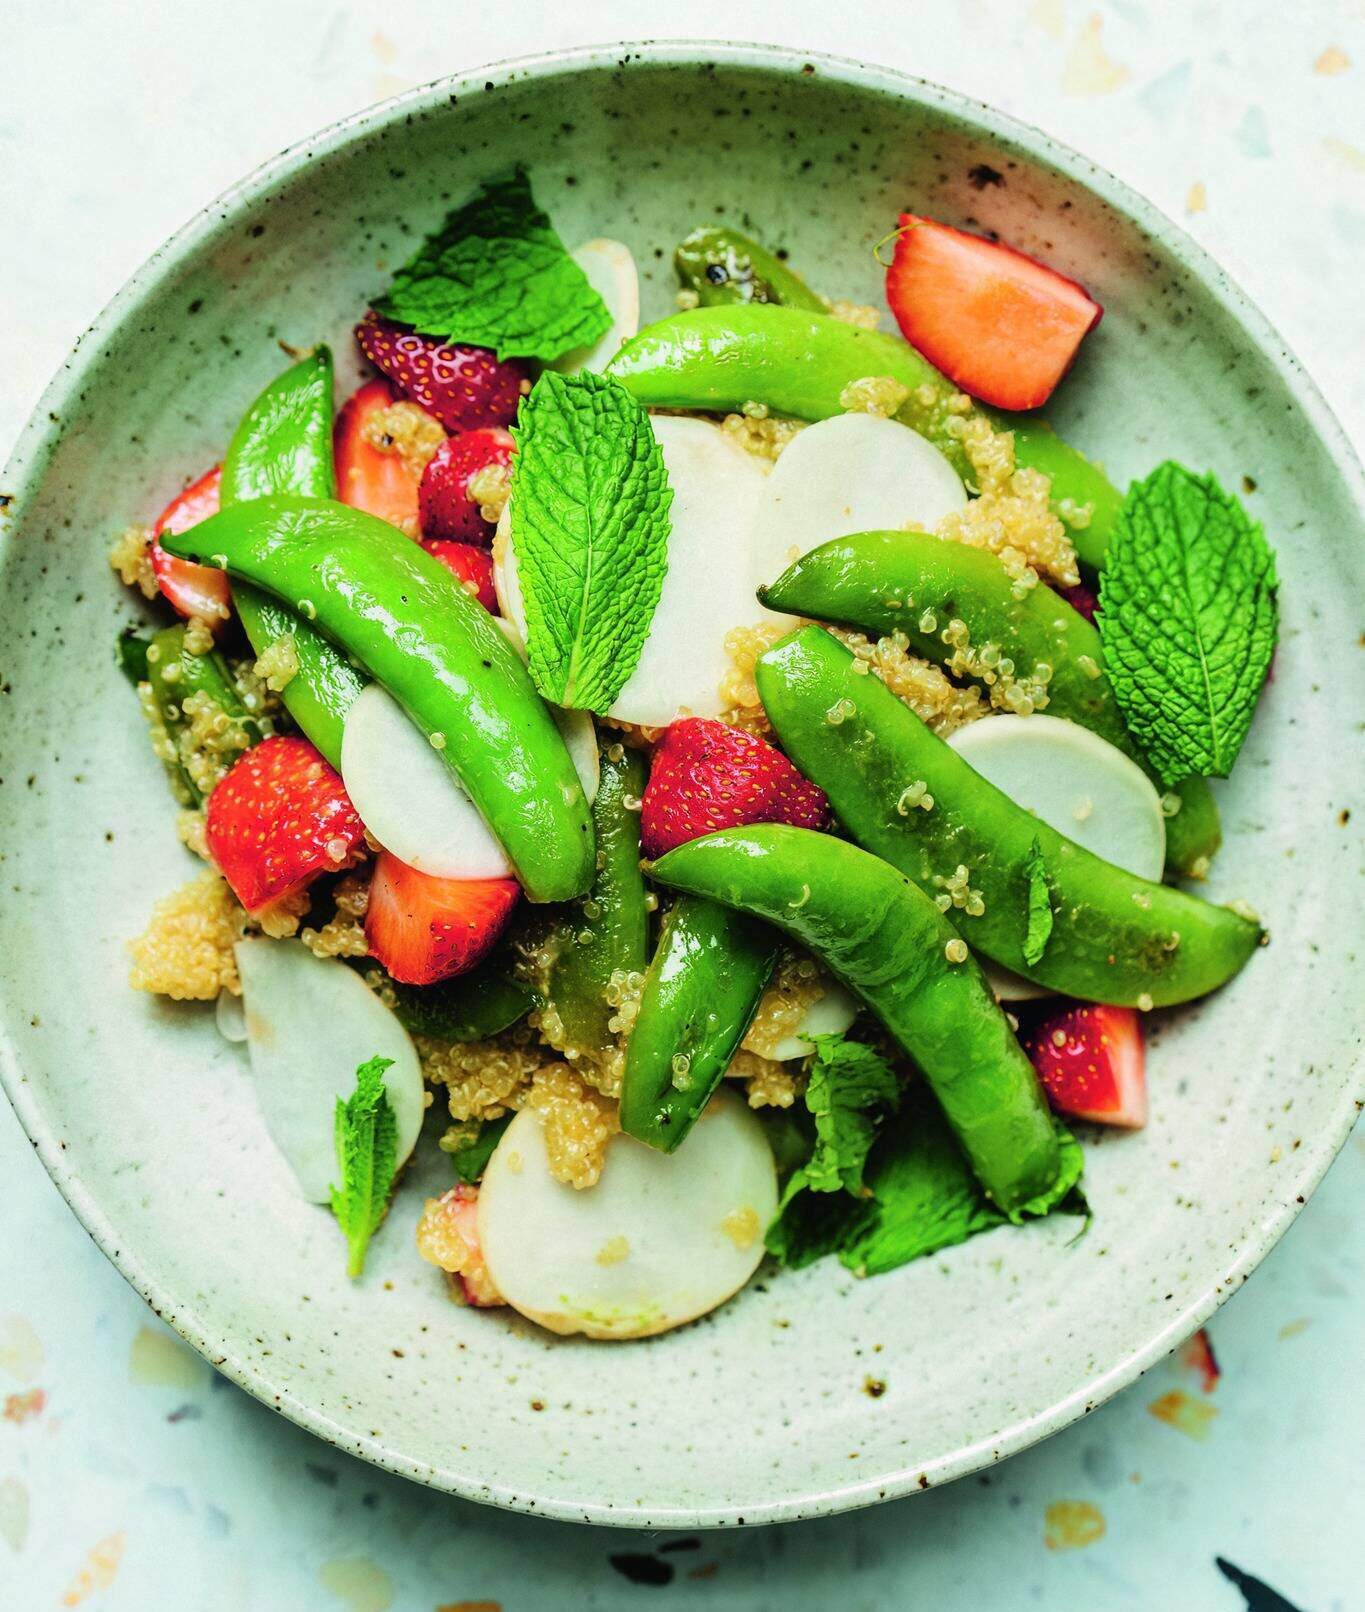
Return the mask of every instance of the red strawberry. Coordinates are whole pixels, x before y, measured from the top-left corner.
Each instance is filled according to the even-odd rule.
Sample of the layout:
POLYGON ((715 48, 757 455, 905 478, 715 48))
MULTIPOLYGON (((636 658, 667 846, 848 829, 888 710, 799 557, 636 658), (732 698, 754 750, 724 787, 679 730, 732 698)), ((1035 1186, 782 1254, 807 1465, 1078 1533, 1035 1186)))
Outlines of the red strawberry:
POLYGON ((387 851, 378 856, 370 889, 365 932, 371 953, 398 982, 424 986, 466 971, 482 959, 503 930, 521 891, 516 879, 456 880, 422 874, 387 851))
POLYGON ((823 791, 805 779, 787 758, 760 737, 714 720, 689 718, 671 723, 654 755, 643 800, 641 821, 642 849, 653 858, 686 842, 719 829, 769 822, 819 829, 825 822, 829 803, 823 791))
POLYGON ((340 501, 380 517, 414 537, 418 534, 418 490, 422 474, 400 450, 384 451, 370 438, 385 435, 376 418, 400 399, 388 382, 379 380, 364 384, 341 408, 334 426, 333 438, 338 494, 340 501))
POLYGON ((195 615, 212 620, 226 618, 232 608, 228 577, 223 571, 170 555, 156 541, 162 533, 179 534, 217 513, 220 505, 221 466, 216 466, 175 497, 154 523, 151 562, 162 593, 181 615, 187 617, 195 615))
POLYGON ((887 300, 906 339, 964 391, 986 403, 1013 411, 1035 408, 1045 402, 1073 360, 1082 338, 1100 320, 1102 309, 1079 284, 1009 247, 912 214, 903 214, 887 282, 887 300))
POLYGON ((1147 1109, 1142 1030, 1136 1010, 1111 1006, 1073 1004, 1045 1017, 1022 1035, 1023 1044, 1038 1073, 1052 1106, 1062 1113, 1079 1118, 1131 1128, 1140 1128, 1146 1123, 1147 1109))
POLYGON ((506 425, 514 421, 527 376, 523 366, 512 360, 499 361, 489 349, 466 345, 446 345, 370 312, 355 330, 356 339, 366 358, 395 384, 402 393, 432 413, 451 432, 506 425))
POLYGON ((498 614, 498 603, 493 581, 492 559, 488 551, 463 542, 428 540, 421 545, 445 566, 490 613, 498 614))
POLYGON ((484 428, 449 437, 426 467, 418 493, 422 535, 427 538, 491 544, 492 528, 482 515, 478 503, 467 492, 472 475, 493 465, 508 466, 515 446, 510 433, 501 428, 484 428))
POLYGON ((270 737, 243 754, 210 794, 206 814, 206 840, 211 856, 246 909, 254 913, 303 888, 316 877, 349 865, 364 846, 364 829, 338 774, 305 739, 289 736, 270 737))
POLYGON ((1083 582, 1076 585, 1058 590, 1063 598, 1079 613, 1085 617, 1087 621, 1094 622, 1099 603, 1098 595, 1087 583, 1083 582))

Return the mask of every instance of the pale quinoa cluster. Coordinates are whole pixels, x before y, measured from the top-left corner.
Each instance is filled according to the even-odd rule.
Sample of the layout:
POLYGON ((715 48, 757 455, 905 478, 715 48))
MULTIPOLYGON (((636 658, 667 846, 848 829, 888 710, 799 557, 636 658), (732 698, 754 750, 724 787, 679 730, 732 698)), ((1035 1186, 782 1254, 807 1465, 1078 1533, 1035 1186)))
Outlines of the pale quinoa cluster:
POLYGON ((476 471, 468 480, 466 490, 469 497, 479 508, 482 519, 491 525, 496 525, 510 498, 511 486, 510 466, 497 463, 491 463, 476 471))
POLYGON ((745 1081, 747 1105, 755 1109, 764 1107, 789 1108, 805 1088, 806 1080, 803 1063, 776 1062, 741 1048, 726 1071, 726 1077, 745 1081))
POLYGON ((891 418, 902 408, 911 395, 907 387, 888 376, 867 376, 850 381, 840 393, 840 405, 847 412, 862 412, 882 418, 891 418))
POLYGON ((979 688, 955 684, 938 665, 909 652, 909 637, 898 631, 874 640, 852 629, 835 627, 828 630, 855 655, 855 662, 865 665, 869 673, 874 674, 938 736, 944 738, 987 713, 979 688))
POLYGON ((336 910, 335 915, 319 928, 305 926, 298 937, 318 957, 360 958, 368 955, 364 924, 369 898, 370 870, 366 868, 344 875, 333 888, 332 895, 336 910))
POLYGON ((543 1066, 534 1073, 525 1103, 542 1119, 549 1168, 555 1179, 581 1190, 595 1185, 600 1178, 608 1143, 620 1132, 619 1103, 595 1090, 569 1064, 557 1062, 543 1066))
POLYGON ((109 553, 109 563, 125 586, 136 587, 146 599, 155 598, 160 588, 152 564, 150 551, 152 536, 151 529, 141 525, 130 525, 116 539, 109 553))
POLYGON ((146 932, 129 946, 132 962, 129 982, 136 989, 181 1000, 213 1000, 224 990, 240 996, 241 989, 233 948, 245 931, 247 915, 217 871, 207 870, 157 903, 146 932))
POLYGON ((296 643, 292 634, 286 634, 268 644, 254 664, 254 676, 269 690, 275 693, 281 693, 298 672, 299 666, 296 643))
POLYGON ((880 322, 880 313, 875 306, 856 303, 848 299, 825 299, 827 312, 834 319, 865 330, 876 330, 880 322))
POLYGON ((451 1290, 483 1307, 504 1303, 487 1269, 478 1243, 476 1217, 476 1196, 470 1188, 455 1186, 439 1197, 426 1200, 416 1233, 418 1251, 423 1258, 459 1281, 451 1290))
POLYGON ((764 993, 742 1044, 743 1049, 765 1060, 772 1060, 779 1044, 793 1033, 809 1009, 825 992, 825 979, 814 959, 804 953, 786 952, 782 957, 771 981, 764 993))
POLYGON ((411 476, 418 479, 445 439, 446 431, 435 418, 415 403, 401 400, 369 415, 362 429, 363 440, 379 452, 398 455, 411 476))
POLYGON ((746 401, 740 412, 726 414, 721 421, 721 430, 737 445, 758 459, 765 470, 769 470, 794 437, 806 428, 806 422, 782 416, 772 416, 766 404, 746 401))

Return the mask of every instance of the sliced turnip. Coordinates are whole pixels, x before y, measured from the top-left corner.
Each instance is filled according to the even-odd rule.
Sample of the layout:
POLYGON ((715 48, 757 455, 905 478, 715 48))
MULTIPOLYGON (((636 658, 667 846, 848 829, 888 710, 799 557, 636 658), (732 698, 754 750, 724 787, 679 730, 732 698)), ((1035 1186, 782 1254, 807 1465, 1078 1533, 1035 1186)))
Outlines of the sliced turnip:
POLYGON ((479 1194, 479 1240, 490 1278, 510 1305, 551 1331, 618 1339, 648 1336, 685 1323, 724 1302, 748 1280, 763 1256, 763 1233, 776 1211, 777 1191, 773 1157, 757 1118, 735 1097, 720 1093, 676 1152, 667 1156, 621 1134, 610 1142, 599 1184, 583 1191, 556 1182, 549 1170, 542 1122, 535 1110, 522 1109, 505 1132, 487 1167, 479 1194))
MULTIPOLYGON (((1059 832, 1100 857, 1143 879, 1160 880, 1165 858, 1165 823, 1156 789, 1144 772, 1125 754, 1085 728, 1059 718, 1038 714, 1029 716, 997 715, 965 726, 948 741, 974 769, 1013 800, 1059 832)), ((990 982, 1002 1000, 1026 1000, 1051 993, 993 965, 984 968, 990 982)))
POLYGON ((215 1016, 217 1029, 224 1039, 233 1044, 245 1043, 247 1035, 244 1009, 241 997, 223 989, 218 995, 215 1005, 215 1016))
POLYGON ((573 350, 556 359, 552 367, 566 374, 602 370, 624 342, 636 334, 639 327, 640 296, 638 271, 630 250, 619 241, 596 237, 570 253, 605 304, 612 321, 608 330, 590 346, 573 350))
POLYGON ((438 877, 467 880, 514 877, 514 870, 502 847, 443 759, 382 686, 371 682, 348 710, 343 729, 341 771, 346 790, 368 831, 389 851, 413 868, 438 877))
MULTIPOLYGON (((640 659, 608 714, 639 725, 664 727, 682 712, 713 717, 721 713, 720 686, 731 665, 723 643, 731 629, 764 619, 784 621, 759 607, 754 594, 760 582, 787 564, 756 553, 752 538, 753 518, 766 481, 757 461, 710 421, 680 416, 655 416, 652 422, 673 492, 667 575, 640 659)), ((526 635, 526 620, 506 512, 494 544, 495 583, 502 611, 526 635)))
POLYGON ((896 421, 863 413, 851 413, 829 418, 802 431, 787 445, 768 479, 755 521, 755 549, 769 558, 773 568, 765 580, 770 580, 801 554, 834 538, 864 531, 901 529, 910 523, 932 530, 946 515, 966 505, 967 497, 962 482, 944 455, 921 435, 896 421))
POLYGON ((338 960, 317 958, 300 941, 251 937, 236 944, 235 953, 243 988, 247 1039, 259 1106, 270 1134, 291 1168, 306 1199, 324 1203, 338 1177, 334 1139, 335 1103, 353 1093, 358 1066, 377 1055, 394 1060, 383 1079, 397 1122, 397 1163, 402 1164, 413 1150, 424 1112, 424 1087, 415 1048, 399 1020, 354 971, 338 960))

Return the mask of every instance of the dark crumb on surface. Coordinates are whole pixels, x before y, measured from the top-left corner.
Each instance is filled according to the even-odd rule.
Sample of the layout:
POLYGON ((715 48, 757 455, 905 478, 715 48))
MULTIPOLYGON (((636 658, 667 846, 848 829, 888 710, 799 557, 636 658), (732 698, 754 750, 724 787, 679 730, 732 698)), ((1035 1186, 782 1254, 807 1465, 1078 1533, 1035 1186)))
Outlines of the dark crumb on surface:
POLYGON ((1257 489, 1257 483, 1255 479, 1249 475, 1244 474, 1242 478, 1242 484, 1245 493, 1249 494, 1254 493, 1257 489))
POLYGON ((1350 821, 1351 813, 1349 808, 1343 808, 1338 815, 1338 824, 1345 827, 1350 821))
POLYGON ((608 1559, 612 1568, 634 1584, 661 1587, 672 1582, 676 1571, 672 1563, 642 1553, 620 1553, 611 1555, 608 1559))
POLYGON ((535 1412, 540 1412, 545 1409, 545 1405, 544 1401, 537 1399, 530 1400, 530 1408, 535 1412))
POLYGON ((877 1399, 885 1395, 887 1384, 882 1380, 867 1376, 863 1385, 863 1390, 870 1398, 877 1399))
POLYGON ((659 1545, 658 1550, 660 1554, 676 1552, 688 1552, 698 1550, 701 1544, 700 1538, 696 1536, 689 1536, 665 1542, 659 1545))
POLYGON ((970 184, 979 191, 989 186, 1003 187, 1006 183, 1004 175, 998 170, 986 163, 980 163, 970 169, 967 176, 970 184))

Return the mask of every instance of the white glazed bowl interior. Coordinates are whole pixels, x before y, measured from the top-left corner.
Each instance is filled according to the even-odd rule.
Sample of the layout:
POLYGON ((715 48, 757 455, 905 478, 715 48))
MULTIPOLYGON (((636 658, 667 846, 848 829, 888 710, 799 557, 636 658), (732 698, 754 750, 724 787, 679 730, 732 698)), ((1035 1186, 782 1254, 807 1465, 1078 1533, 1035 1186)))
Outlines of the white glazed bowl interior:
POLYGON ((153 258, 75 351, 36 414, 2 488, 11 495, 0 609, 5 942, 0 960, 6 1085, 48 1168, 98 1242, 161 1314, 238 1383, 339 1446, 444 1490, 550 1515, 638 1525, 754 1522, 828 1512, 927 1487, 994 1461, 1076 1418, 1162 1355, 1242 1281, 1301 1205, 1350 1127, 1360 978, 1347 931, 1359 842, 1341 817, 1360 734, 1357 636, 1364 553, 1358 471, 1317 395, 1267 326, 1188 240, 1109 177, 1037 134, 923 83, 848 64, 744 47, 670 46, 576 53, 446 82, 365 114, 293 150, 207 210, 153 258), (672 308, 671 247, 693 223, 728 218, 777 245, 827 294, 881 301, 874 245, 905 206, 1004 237, 1088 284, 1107 308, 1053 416, 1122 483, 1171 454, 1242 490, 1279 550, 1284 643, 1234 783, 1219 791, 1227 836, 1208 893, 1249 899, 1270 923, 1274 942, 1216 999, 1158 1020, 1150 1042, 1151 1125, 1141 1135, 1091 1138, 1087 1181, 1096 1217, 1086 1237, 1068 1220, 992 1235, 877 1280, 857 1281, 830 1261, 798 1274, 768 1273, 707 1321, 641 1345, 555 1340, 512 1318, 456 1309, 412 1245, 420 1189, 408 1183, 359 1284, 347 1282, 335 1225, 296 1197, 257 1114, 245 1062, 215 1034, 212 1012, 161 1004, 127 990, 125 945, 157 898, 193 871, 173 836, 171 803, 110 647, 131 608, 103 559, 110 537, 218 458, 241 408, 284 361, 278 343, 331 342, 353 380, 350 325, 418 238, 478 181, 523 160, 565 238, 622 237, 641 264, 648 318, 672 308))

